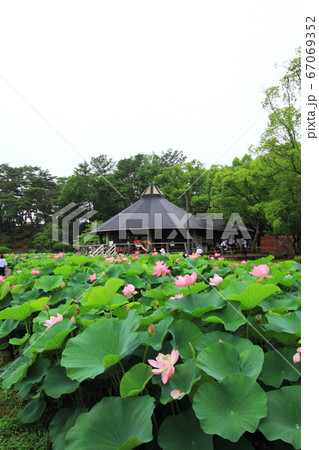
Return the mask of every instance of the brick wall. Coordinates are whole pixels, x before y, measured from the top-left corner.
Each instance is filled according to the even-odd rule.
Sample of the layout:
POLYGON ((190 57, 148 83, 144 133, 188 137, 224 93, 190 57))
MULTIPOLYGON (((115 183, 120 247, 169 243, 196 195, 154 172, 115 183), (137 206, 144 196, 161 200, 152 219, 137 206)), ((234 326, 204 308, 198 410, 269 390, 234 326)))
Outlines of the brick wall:
POLYGON ((261 239, 261 251, 266 253, 275 254, 284 253, 282 252, 295 253, 294 248, 292 242, 292 237, 290 236, 262 236, 261 239))

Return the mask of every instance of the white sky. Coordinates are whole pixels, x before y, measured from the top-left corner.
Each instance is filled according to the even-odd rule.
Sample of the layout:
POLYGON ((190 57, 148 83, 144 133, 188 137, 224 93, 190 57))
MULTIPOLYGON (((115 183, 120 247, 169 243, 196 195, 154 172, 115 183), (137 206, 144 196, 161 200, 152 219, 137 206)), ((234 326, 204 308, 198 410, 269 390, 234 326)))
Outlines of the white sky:
POLYGON ((39 166, 58 176, 69 176, 80 161, 103 153, 117 161, 139 152, 146 153, 159 152, 171 148, 183 151, 189 159, 196 158, 208 166, 214 163, 230 164, 235 156, 242 157, 251 145, 256 145, 267 124, 267 114, 254 124, 264 114, 261 105, 264 89, 278 82, 283 70, 273 67, 295 57, 295 48, 300 45, 301 19, 300 2, 296 0, 230 0, 226 2, 206 1, 90 1, 27 1, 0 2, 0 129, 1 161, 16 166, 27 164, 39 166), (60 137, 48 124, 58 131, 60 137), (47 120, 42 119, 34 110, 47 120))

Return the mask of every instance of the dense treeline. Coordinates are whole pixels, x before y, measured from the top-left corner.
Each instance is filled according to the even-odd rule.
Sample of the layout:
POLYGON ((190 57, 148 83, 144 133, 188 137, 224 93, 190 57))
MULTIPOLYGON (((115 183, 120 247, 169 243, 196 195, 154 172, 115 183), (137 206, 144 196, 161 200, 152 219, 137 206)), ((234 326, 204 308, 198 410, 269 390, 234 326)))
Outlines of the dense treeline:
POLYGON ((141 194, 150 182, 155 182, 170 200, 185 209, 185 191, 188 191, 190 209, 193 214, 204 212, 220 212, 227 219, 231 213, 239 213, 246 225, 255 230, 254 244, 261 234, 274 234, 293 235, 296 243, 300 240, 300 186, 301 182, 300 114, 298 103, 300 91, 300 49, 295 58, 285 65, 286 73, 277 86, 270 87, 265 92, 263 107, 269 111, 268 125, 257 147, 251 147, 241 159, 235 158, 230 166, 213 165, 207 170, 201 162, 196 160, 189 161, 181 151, 170 149, 159 154, 138 154, 115 162, 105 154, 80 163, 71 176, 64 178, 53 177, 49 172, 38 167, 28 166, 13 168, 6 164, 0 164, 0 220, 1 244, 6 244, 14 233, 27 222, 32 230, 34 238, 31 248, 50 249, 53 242, 51 238, 51 226, 52 214, 72 202, 97 211, 93 220, 104 221, 139 199, 141 194))

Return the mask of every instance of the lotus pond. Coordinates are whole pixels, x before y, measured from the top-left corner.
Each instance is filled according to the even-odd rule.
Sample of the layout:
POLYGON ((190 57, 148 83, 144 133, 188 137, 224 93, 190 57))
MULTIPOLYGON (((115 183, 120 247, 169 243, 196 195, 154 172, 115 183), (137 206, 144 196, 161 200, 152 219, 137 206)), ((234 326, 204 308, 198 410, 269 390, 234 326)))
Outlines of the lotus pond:
POLYGON ((300 336, 300 264, 293 261, 273 262, 272 256, 254 261, 230 262, 217 257, 185 257, 181 254, 92 257, 63 253, 53 254, 6 255, 6 260, 13 270, 11 275, 0 283, 0 348, 10 352, 11 361, 1 369, 2 389, 15 389, 20 398, 30 399, 18 417, 21 422, 27 424, 40 420, 44 414, 52 414, 49 431, 53 450, 130 449, 244 449, 300 449, 300 336))

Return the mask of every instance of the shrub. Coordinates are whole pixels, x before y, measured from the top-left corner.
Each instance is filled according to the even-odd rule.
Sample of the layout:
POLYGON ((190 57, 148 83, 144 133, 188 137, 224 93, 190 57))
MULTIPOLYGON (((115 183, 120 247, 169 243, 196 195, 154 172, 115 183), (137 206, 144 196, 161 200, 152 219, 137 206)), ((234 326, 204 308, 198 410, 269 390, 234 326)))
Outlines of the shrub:
POLYGON ((8 253, 12 251, 7 247, 3 247, 5 246, 1 247, 0 248, 0 252, 1 254, 6 253, 8 253))

